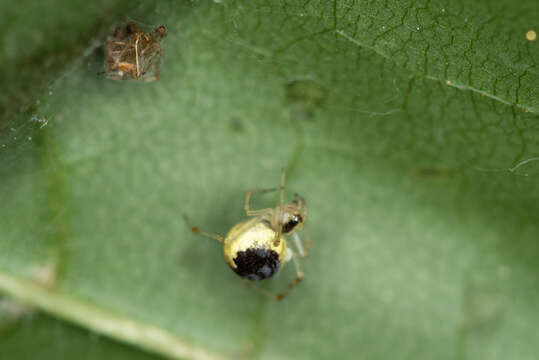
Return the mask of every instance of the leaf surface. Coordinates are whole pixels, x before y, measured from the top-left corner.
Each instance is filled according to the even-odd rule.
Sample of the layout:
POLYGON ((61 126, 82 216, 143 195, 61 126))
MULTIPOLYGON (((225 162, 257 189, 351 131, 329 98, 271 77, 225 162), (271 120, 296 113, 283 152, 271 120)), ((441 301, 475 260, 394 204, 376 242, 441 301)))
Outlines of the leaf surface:
MULTIPOLYGON (((138 21, 167 27, 168 35, 162 42, 161 80, 151 83, 113 82, 96 75, 104 66, 99 48, 85 53, 0 135, 1 181, 0 290, 65 319, 164 356, 202 358, 318 359, 337 358, 420 359, 489 358, 535 359, 539 262, 537 186, 539 146, 538 43, 526 40, 525 33, 537 25, 538 9, 534 2, 480 1, 469 4, 459 2, 259 1, 190 2, 160 1, 147 12, 133 11, 138 21), (185 213, 201 229, 222 234, 243 218, 243 190, 277 186, 281 166, 287 169, 287 194, 300 193, 308 203, 308 229, 313 239, 311 254, 304 262, 305 280, 281 304, 250 292, 225 265, 219 243, 192 235, 180 217, 185 213), (148 330, 156 331, 149 344, 143 341, 148 330)), ((293 266, 289 265, 266 288, 278 292, 293 276, 293 266)), ((275 206, 275 196, 256 197, 256 207, 275 206)))

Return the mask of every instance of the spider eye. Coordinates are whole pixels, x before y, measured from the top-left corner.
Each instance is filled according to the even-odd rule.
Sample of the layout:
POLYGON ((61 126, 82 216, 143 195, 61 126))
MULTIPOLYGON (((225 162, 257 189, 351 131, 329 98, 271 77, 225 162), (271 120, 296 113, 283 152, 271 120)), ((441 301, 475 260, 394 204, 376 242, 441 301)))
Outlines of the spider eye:
POLYGON ((283 233, 286 234, 292 231, 297 225, 303 221, 303 218, 299 215, 294 215, 288 222, 283 225, 282 230, 283 233))

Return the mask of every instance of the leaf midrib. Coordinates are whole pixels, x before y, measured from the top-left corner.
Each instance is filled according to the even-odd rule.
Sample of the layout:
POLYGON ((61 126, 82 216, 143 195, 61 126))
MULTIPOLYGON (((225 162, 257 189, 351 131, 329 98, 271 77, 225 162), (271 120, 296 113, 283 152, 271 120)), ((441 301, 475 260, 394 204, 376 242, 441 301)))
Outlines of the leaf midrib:
POLYGON ((149 352, 175 359, 217 360, 226 359, 213 353, 202 347, 190 344, 185 340, 172 333, 154 325, 137 320, 118 314, 111 310, 92 305, 74 297, 69 296, 52 288, 48 288, 30 280, 25 280, 12 276, 0 268, 0 291, 22 303, 34 307, 59 318, 79 325, 90 330, 120 341, 136 346, 149 352))

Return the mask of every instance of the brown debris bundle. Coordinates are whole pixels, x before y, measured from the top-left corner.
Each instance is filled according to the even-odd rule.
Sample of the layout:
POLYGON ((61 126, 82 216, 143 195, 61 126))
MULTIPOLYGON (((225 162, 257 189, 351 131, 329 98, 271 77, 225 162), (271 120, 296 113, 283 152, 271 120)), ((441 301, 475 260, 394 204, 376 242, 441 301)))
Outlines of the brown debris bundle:
POLYGON ((152 81, 159 80, 161 51, 160 40, 166 36, 166 30, 164 26, 160 26, 149 33, 142 31, 129 21, 126 25, 117 27, 113 32, 105 44, 105 75, 108 79, 119 80, 131 80, 152 81))

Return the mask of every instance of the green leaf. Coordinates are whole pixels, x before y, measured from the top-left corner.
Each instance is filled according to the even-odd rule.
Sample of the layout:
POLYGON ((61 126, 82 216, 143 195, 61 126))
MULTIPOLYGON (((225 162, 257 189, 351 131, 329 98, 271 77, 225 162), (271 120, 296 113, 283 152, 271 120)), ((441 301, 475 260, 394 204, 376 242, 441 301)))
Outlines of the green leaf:
POLYGON ((58 359, 68 355, 77 354, 78 359, 90 360, 108 358, 118 360, 122 359, 137 360, 150 360, 158 358, 132 348, 78 328, 57 321, 47 316, 35 314, 28 314, 17 322, 5 327, 0 327, 0 332, 2 339, 0 350, 0 356, 7 359, 11 358, 24 359, 58 359))
MULTIPOLYGON (((537 352, 536 337, 539 260, 538 229, 539 104, 538 43, 525 39, 526 31, 537 30, 537 2, 481 1, 472 2, 244 1, 163 1, 132 10, 127 15, 144 23, 167 26, 168 36, 162 42, 161 80, 152 83, 116 82, 98 76, 104 61, 99 49, 90 48, 0 134, 0 290, 22 302, 93 331, 169 358, 292 358, 296 359, 369 358, 452 359, 456 358, 535 359, 537 352), (310 256, 303 262, 305 280, 279 304, 248 289, 224 263, 220 243, 191 234, 180 216, 185 213, 201 229, 222 234, 243 218, 243 190, 277 186, 281 167, 287 168, 287 196, 297 192, 304 196, 309 208, 307 224, 313 240, 310 256)), ((294 275, 293 265, 287 265, 278 277, 267 282, 266 289, 279 292, 294 275)), ((275 196, 255 197, 256 207, 275 206, 275 196)), ((68 336, 49 340, 84 348, 68 336)))

